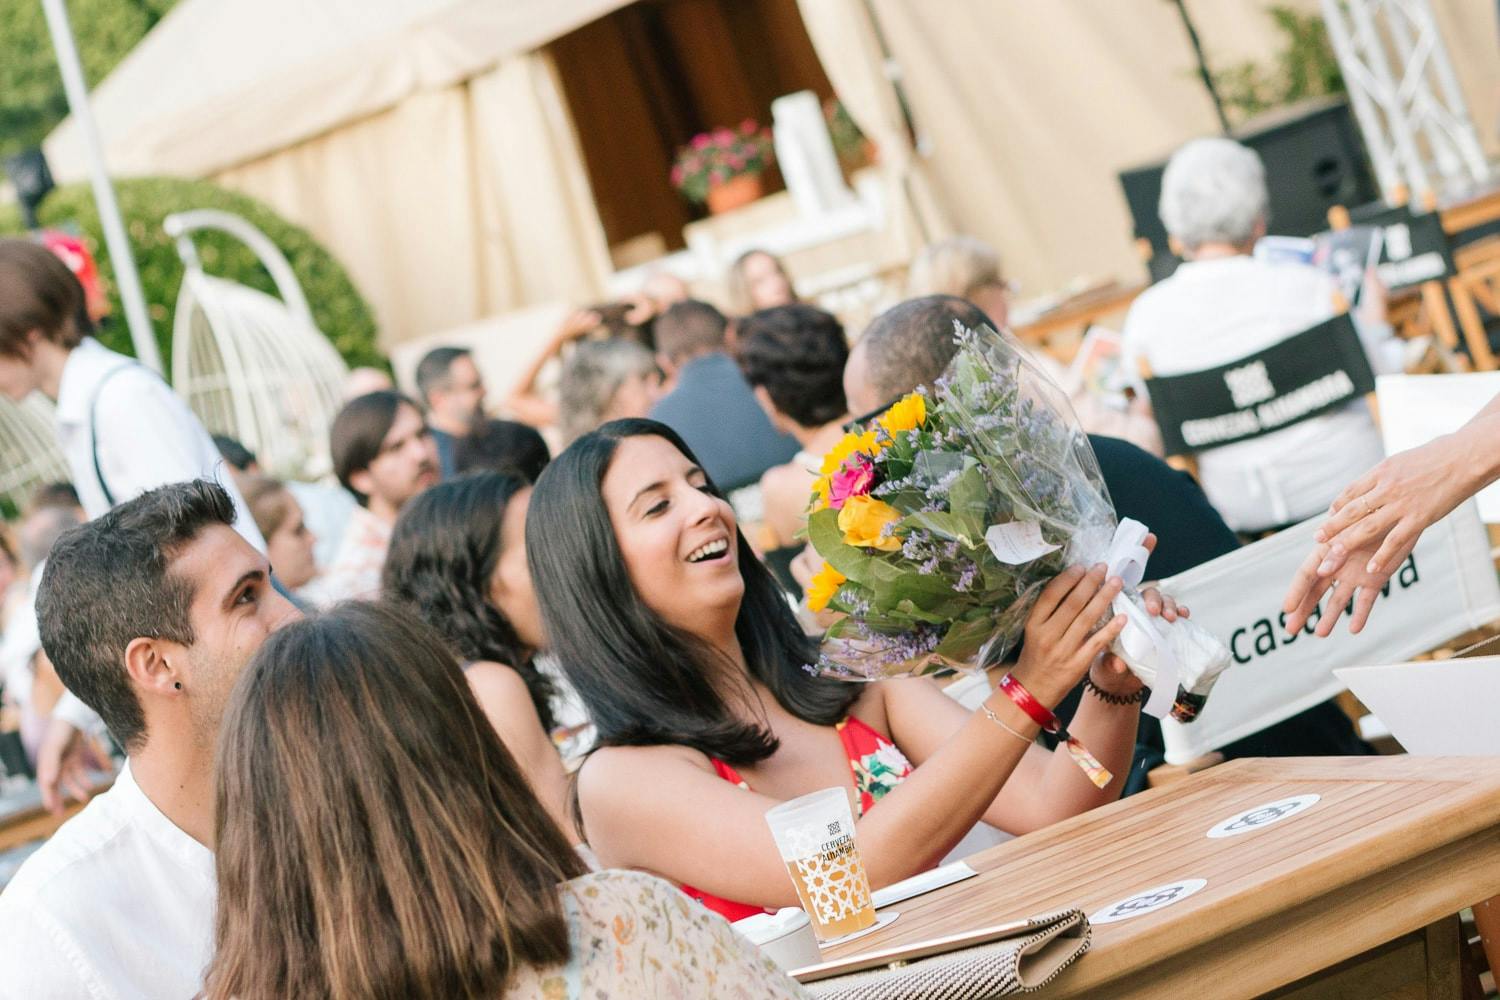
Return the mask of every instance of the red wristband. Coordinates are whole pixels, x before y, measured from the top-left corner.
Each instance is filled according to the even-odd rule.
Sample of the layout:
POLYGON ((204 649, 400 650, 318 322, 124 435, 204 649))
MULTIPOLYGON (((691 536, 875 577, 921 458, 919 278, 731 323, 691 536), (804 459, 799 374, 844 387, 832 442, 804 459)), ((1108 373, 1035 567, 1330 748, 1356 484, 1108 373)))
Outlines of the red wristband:
POLYGON ((1021 710, 1044 730, 1054 735, 1059 734, 1061 727, 1060 720, 1019 682, 1011 673, 1007 672, 1000 681, 1000 688, 1021 710))
POLYGON ((1001 679, 999 687, 1011 700, 1022 711, 1045 731, 1063 741, 1067 751, 1074 762, 1098 788, 1105 788, 1112 779, 1112 775, 1082 743, 1068 733, 1055 714, 1031 694, 1011 673, 1007 672, 1001 679))

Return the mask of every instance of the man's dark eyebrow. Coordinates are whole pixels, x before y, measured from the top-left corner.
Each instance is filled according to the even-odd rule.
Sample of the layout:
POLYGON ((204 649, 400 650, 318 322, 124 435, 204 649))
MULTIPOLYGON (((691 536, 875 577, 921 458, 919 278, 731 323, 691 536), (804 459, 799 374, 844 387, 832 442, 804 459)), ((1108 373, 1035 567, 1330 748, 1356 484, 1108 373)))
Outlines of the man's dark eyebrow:
POLYGON ((227 608, 232 606, 236 597, 247 582, 258 582, 264 580, 267 575, 265 569, 258 568, 248 571, 240 576, 226 593, 223 606, 227 608))

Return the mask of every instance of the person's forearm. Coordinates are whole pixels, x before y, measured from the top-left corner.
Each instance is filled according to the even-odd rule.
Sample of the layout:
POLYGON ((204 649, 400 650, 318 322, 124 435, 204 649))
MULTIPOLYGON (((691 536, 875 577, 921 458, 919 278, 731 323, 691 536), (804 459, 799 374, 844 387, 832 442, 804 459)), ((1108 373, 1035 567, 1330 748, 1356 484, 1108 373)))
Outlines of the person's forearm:
POLYGON ((1455 479, 1463 484, 1463 497, 1471 496, 1500 479, 1500 448, 1494 445, 1500 438, 1500 396, 1497 396, 1478 414, 1452 435, 1455 450, 1454 469, 1455 479))
MULTIPOLYGON (((887 795, 858 822, 859 845, 873 886, 880 887, 933 867, 973 828, 1013 774, 1031 744, 989 719, 981 708, 943 746, 887 795)), ((1010 727, 1028 738, 1036 733, 1038 727, 1017 710, 1004 694, 995 694, 984 704, 1010 727)))
POLYGON ((1112 773, 1112 780, 1102 789, 1095 786, 1072 759, 1065 746, 1060 743, 1052 753, 1044 779, 1045 795, 1033 797, 1026 810, 1018 815, 1016 810, 1010 810, 1006 817, 1006 829, 1017 834, 1033 831, 1117 800, 1122 792, 1132 764, 1140 709, 1139 705, 1110 705, 1086 691, 1068 730, 1112 773))

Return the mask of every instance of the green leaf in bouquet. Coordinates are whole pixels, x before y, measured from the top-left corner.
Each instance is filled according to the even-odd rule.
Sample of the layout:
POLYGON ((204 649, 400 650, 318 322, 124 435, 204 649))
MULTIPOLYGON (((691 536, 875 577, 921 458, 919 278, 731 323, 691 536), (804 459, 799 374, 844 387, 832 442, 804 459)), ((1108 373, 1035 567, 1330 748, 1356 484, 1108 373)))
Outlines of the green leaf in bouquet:
POLYGON ((961 620, 953 623, 934 652, 953 663, 974 663, 981 648, 995 633, 997 627, 993 615, 982 614, 973 620, 961 620))
POLYGON ((982 537, 970 533, 974 531, 973 519, 960 515, 942 511, 930 512, 919 511, 905 517, 900 524, 903 531, 921 528, 944 540, 957 541, 966 547, 972 549, 982 544, 982 537))

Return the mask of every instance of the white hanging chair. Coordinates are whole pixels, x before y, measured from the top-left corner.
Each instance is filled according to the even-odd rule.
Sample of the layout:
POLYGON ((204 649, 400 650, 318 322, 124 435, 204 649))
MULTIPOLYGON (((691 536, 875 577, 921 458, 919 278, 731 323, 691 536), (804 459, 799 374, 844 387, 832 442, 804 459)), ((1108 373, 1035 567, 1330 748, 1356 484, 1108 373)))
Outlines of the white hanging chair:
POLYGON ((52 404, 39 393, 33 393, 19 405, 0 395, 0 506, 19 511, 35 487, 49 482, 67 481, 71 478, 67 465, 55 441, 52 404))
POLYGON ((313 480, 325 477, 331 470, 328 448, 328 429, 341 404, 340 390, 348 372, 343 360, 314 323, 304 295, 285 257, 263 233, 238 216, 215 210, 198 210, 167 216, 162 226, 175 240, 186 270, 175 308, 172 359, 172 384, 210 431, 234 437, 255 453, 264 472, 281 478, 313 480), (225 231, 250 247, 270 274, 281 298, 204 273, 190 234, 206 229, 225 231))

